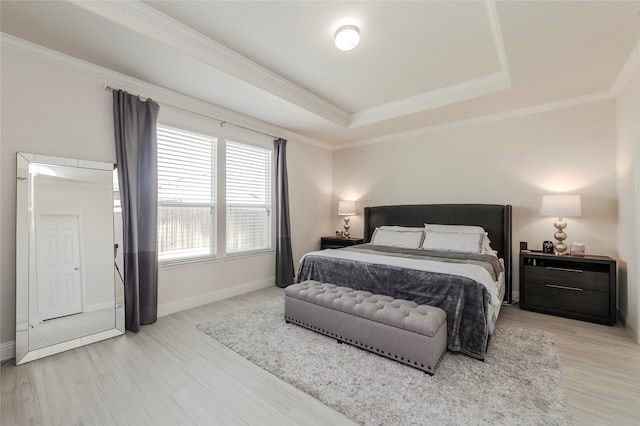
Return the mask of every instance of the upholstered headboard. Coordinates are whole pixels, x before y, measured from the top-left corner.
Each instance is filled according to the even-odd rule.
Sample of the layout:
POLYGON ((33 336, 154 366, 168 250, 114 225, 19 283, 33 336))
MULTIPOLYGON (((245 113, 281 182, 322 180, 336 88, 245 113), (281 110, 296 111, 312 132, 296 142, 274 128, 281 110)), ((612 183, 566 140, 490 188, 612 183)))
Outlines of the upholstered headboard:
POLYGON ((364 207, 364 236, 365 242, 369 242, 376 227, 384 225, 391 225, 421 227, 425 223, 482 226, 486 231, 491 242, 491 247, 498 252, 498 257, 504 259, 506 292, 504 300, 508 303, 512 303, 512 205, 473 204, 429 204, 425 205, 403 205, 364 207))

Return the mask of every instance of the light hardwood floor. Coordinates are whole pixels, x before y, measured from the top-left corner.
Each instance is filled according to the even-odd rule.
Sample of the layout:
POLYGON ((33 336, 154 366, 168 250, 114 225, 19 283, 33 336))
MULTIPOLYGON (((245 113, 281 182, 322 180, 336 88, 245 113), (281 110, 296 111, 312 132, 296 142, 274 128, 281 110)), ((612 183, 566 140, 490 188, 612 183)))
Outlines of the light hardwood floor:
MULTIPOLYGON (((328 424, 353 425, 350 420, 242 358, 195 328, 198 322, 245 308, 282 295, 283 290, 273 287, 160 318, 156 324, 144 326, 142 332, 115 338, 16 367, 11 360, 3 364, 0 371, 1 391, 0 423, 4 426, 37 424, 48 425, 93 424, 104 425, 194 425, 313 425, 328 424)), ((640 425, 640 346, 632 342, 622 327, 609 327, 522 311, 516 307, 504 307, 498 322, 512 326, 545 329, 555 334, 560 353, 564 386, 575 425, 640 425)))

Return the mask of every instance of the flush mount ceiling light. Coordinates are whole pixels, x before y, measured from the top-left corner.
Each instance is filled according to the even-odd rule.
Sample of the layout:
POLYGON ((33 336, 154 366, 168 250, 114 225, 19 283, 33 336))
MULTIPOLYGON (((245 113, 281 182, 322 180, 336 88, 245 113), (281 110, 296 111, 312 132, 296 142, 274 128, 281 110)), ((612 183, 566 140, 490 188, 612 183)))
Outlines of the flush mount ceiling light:
POLYGON ((335 43, 337 48, 341 50, 346 51, 350 50, 356 47, 360 41, 359 30, 356 26, 352 25, 346 25, 341 27, 336 31, 335 38, 335 43))

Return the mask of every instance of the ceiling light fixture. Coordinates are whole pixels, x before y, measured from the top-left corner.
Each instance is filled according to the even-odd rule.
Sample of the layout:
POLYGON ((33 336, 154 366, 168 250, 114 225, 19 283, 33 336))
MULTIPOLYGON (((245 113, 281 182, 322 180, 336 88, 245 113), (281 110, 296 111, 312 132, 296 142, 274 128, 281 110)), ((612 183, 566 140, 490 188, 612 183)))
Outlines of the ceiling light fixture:
POLYGON ((358 27, 351 25, 346 25, 339 28, 338 29, 335 34, 335 43, 337 48, 341 50, 346 51, 351 50, 357 46, 360 40, 359 31, 358 27))

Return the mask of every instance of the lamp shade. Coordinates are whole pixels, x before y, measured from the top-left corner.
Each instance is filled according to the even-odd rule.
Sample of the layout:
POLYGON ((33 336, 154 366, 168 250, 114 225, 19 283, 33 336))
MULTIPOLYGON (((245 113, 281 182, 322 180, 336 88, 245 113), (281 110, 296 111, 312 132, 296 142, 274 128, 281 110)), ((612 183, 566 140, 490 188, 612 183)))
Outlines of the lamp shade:
POLYGON ((338 210, 338 215, 345 216, 349 216, 356 215, 356 209, 355 202, 353 201, 339 201, 338 210))
POLYGON ((580 195, 568 195, 560 194, 558 195, 545 195, 543 196, 539 214, 543 216, 566 217, 581 217, 581 199, 580 195))

